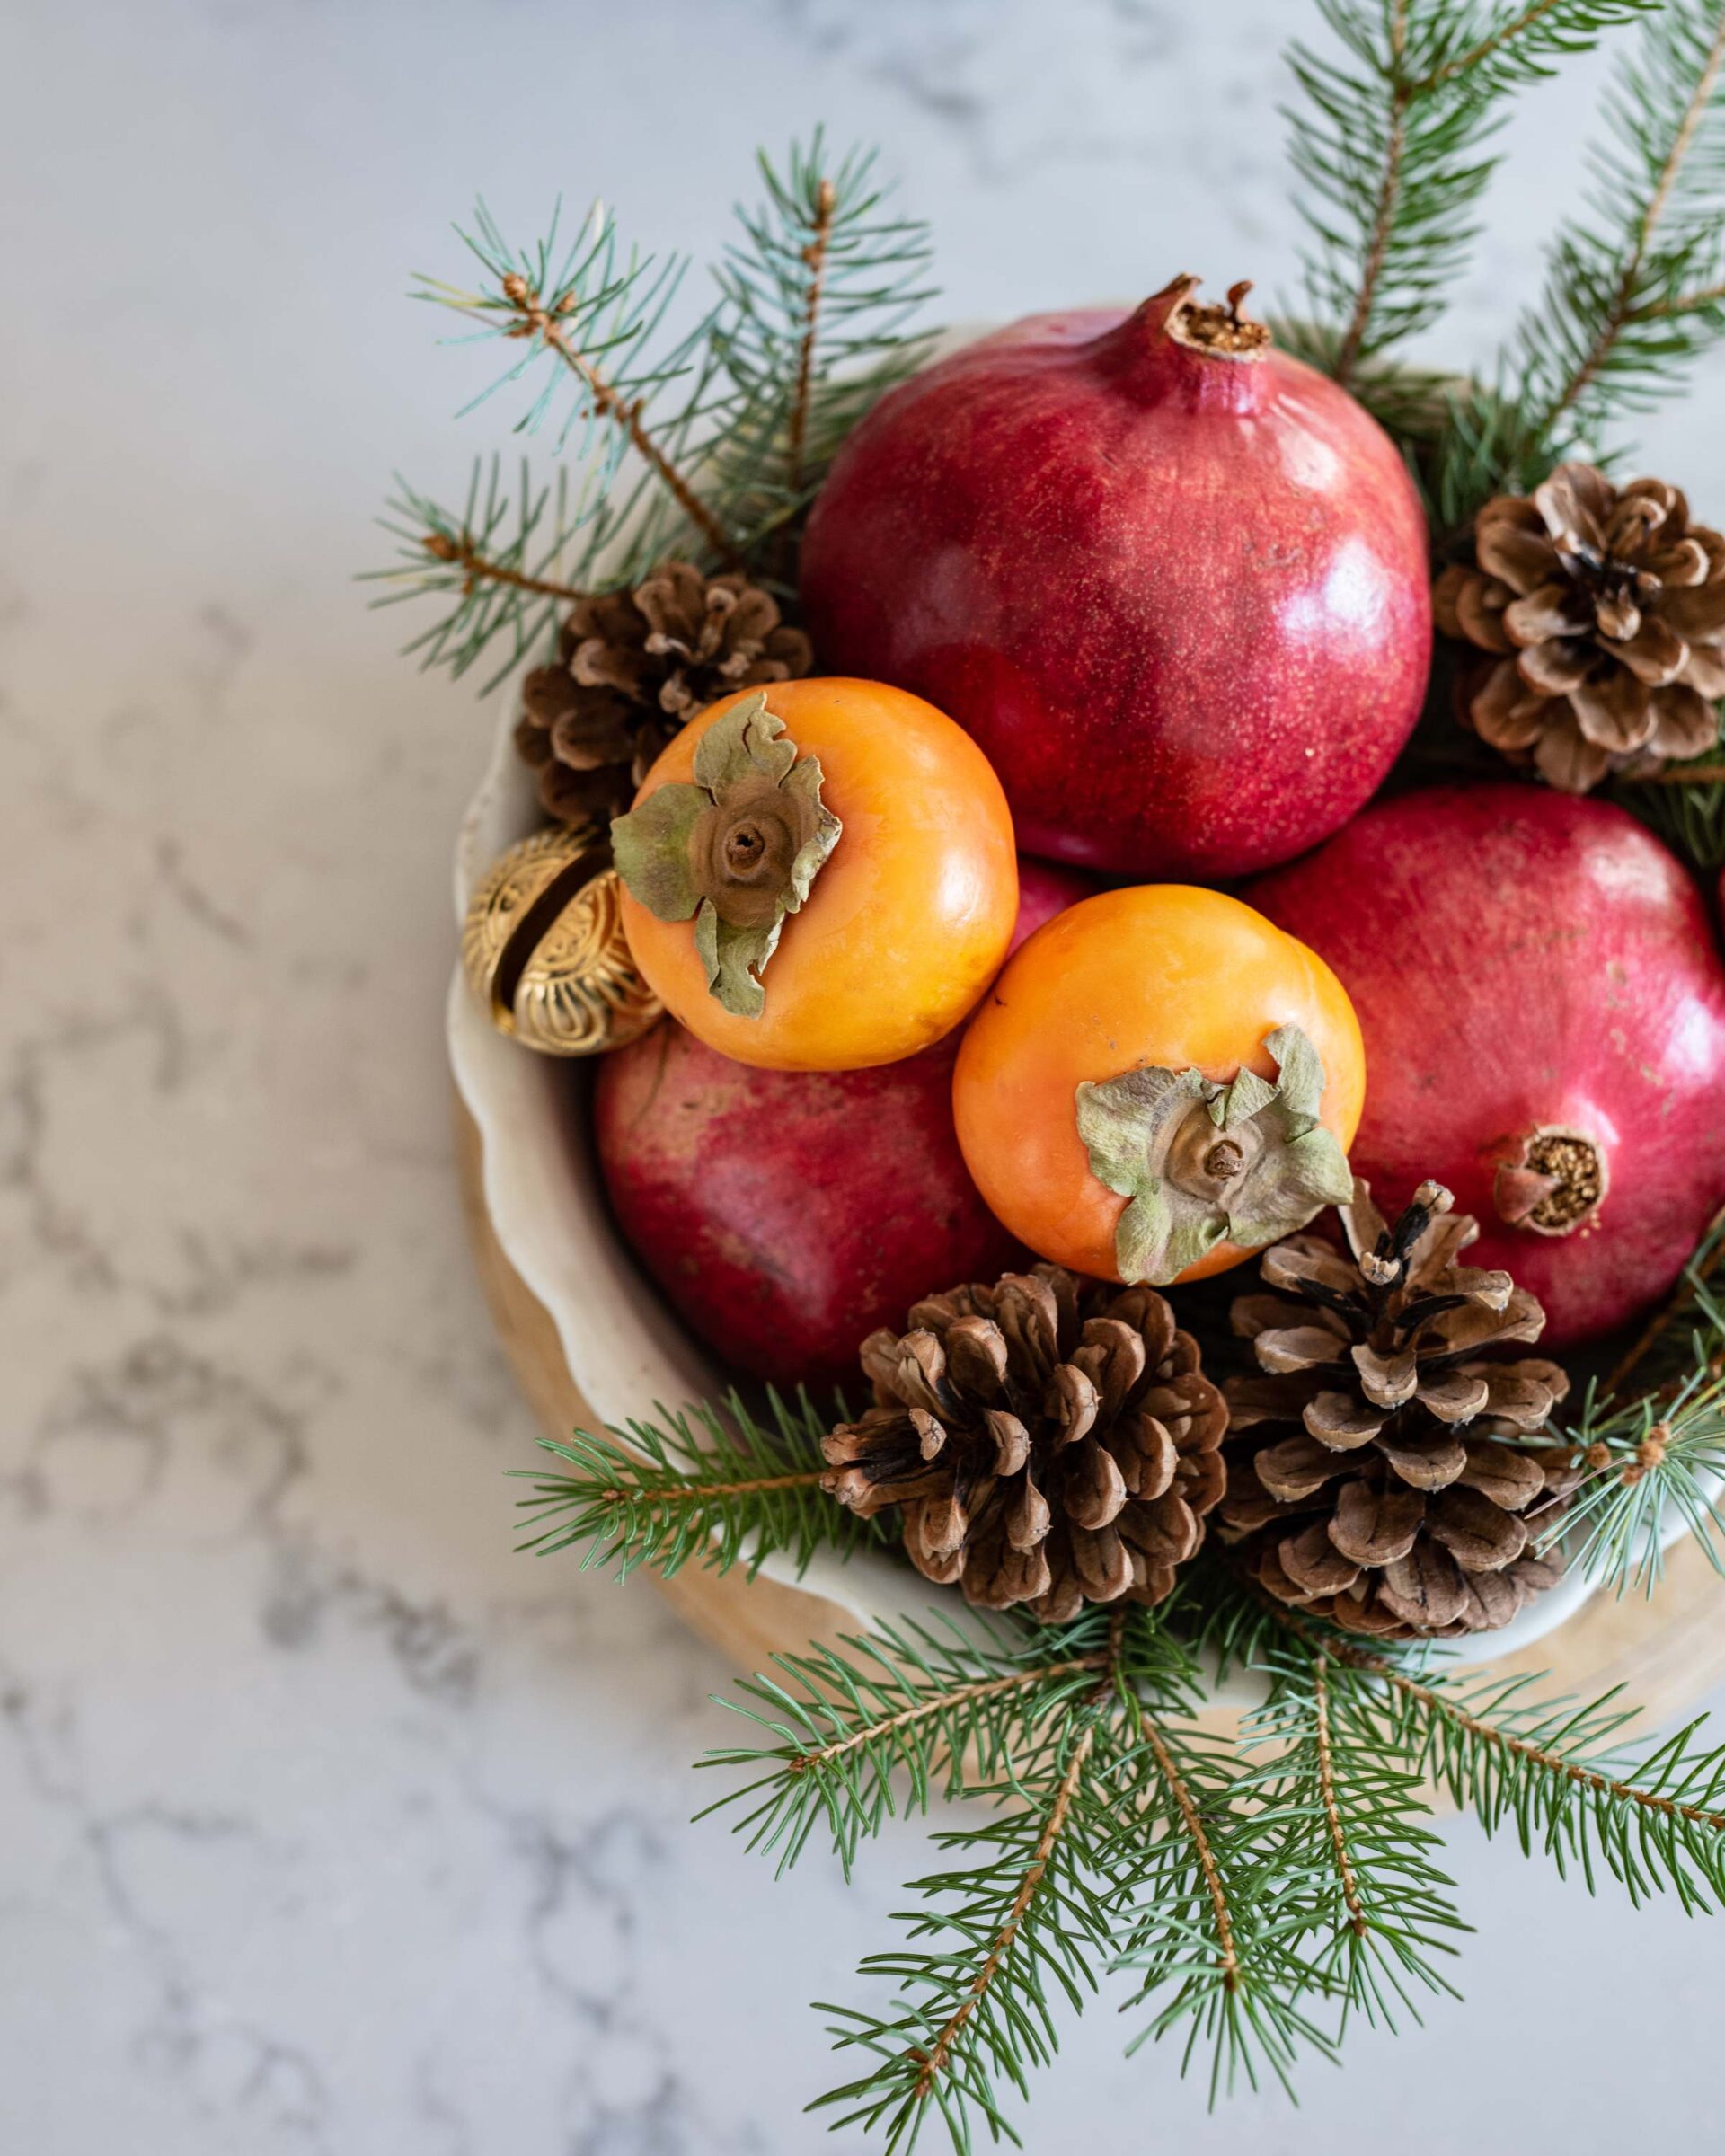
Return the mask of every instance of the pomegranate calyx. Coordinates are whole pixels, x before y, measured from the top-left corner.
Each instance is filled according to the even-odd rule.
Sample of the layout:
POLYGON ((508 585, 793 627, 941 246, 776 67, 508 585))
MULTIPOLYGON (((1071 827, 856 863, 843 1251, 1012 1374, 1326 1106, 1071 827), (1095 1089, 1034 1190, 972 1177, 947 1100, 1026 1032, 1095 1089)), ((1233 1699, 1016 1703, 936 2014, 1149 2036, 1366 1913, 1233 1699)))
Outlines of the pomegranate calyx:
POLYGON ((1499 1161, 1494 1180, 1493 1199, 1499 1216, 1506 1224, 1547 1236, 1563 1237, 1591 1222, 1599 1210, 1609 1184, 1608 1161, 1602 1147, 1585 1133, 1565 1125, 1540 1126, 1518 1136, 1499 1161))
POLYGON ((1261 359, 1272 343, 1272 334, 1267 323, 1241 314, 1241 306, 1252 287, 1251 280, 1240 280, 1229 287, 1225 302, 1199 304, 1192 296, 1199 280, 1184 278, 1185 292, 1165 319, 1167 332, 1175 341, 1221 358, 1246 361, 1261 359))
POLYGON ((1279 1068, 1273 1084, 1244 1066, 1225 1084, 1206 1078, 1199 1070, 1139 1066, 1106 1081, 1081 1082, 1075 1090, 1076 1125, 1093 1176, 1128 1201, 1115 1230, 1115 1263, 1123 1281, 1160 1286, 1173 1282, 1225 1240, 1243 1249, 1260 1249, 1306 1225, 1324 1206, 1351 1199, 1355 1184, 1340 1144, 1319 1121, 1319 1103, 1326 1081, 1321 1056, 1301 1029, 1287 1025, 1268 1034, 1263 1044, 1279 1068))

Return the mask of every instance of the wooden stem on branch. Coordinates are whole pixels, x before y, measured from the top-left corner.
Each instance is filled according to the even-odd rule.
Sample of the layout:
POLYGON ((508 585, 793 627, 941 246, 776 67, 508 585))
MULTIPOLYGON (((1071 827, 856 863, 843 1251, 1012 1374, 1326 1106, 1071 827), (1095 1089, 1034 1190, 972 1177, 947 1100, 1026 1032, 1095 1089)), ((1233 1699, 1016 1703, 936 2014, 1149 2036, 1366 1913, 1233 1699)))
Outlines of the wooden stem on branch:
POLYGON ((624 428, 631 443, 715 552, 732 567, 740 566, 740 556, 714 516, 643 425, 641 399, 627 399, 613 387, 593 362, 569 340, 535 287, 518 271, 502 278, 503 296, 517 311, 518 321, 509 335, 538 339, 585 386, 596 414, 624 428))

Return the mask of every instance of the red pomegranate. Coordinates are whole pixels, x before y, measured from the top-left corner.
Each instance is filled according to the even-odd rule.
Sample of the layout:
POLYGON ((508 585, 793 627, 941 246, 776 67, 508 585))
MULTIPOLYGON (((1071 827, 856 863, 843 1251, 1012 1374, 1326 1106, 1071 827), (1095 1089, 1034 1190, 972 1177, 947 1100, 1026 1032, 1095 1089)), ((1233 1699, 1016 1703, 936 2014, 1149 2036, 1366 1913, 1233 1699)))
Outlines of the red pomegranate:
MULTIPOLYGON (((844 1073, 801 1074, 739 1065, 667 1020, 638 1042, 601 1060, 595 1087, 595 1130, 600 1163, 615 1216, 629 1243, 692 1330, 730 1364, 784 1386, 854 1379, 858 1344, 876 1326, 898 1323, 919 1296, 1024 1262, 1024 1252, 987 1209, 965 1169, 953 1127, 951 1092, 958 1035, 898 1064, 844 1073)), ((1023 861, 1014 944, 1096 886, 1078 873, 1023 861)))
POLYGON ((1672 1287, 1725 1190, 1725 974, 1699 890, 1654 835, 1615 806, 1506 782, 1429 791, 1371 808, 1311 858, 1252 884, 1250 902, 1327 959, 1346 985, 1361 1021, 1367 1056, 1367 1104, 1350 1158, 1392 1209, 1427 1175, 1446 1184, 1483 1228, 1469 1262, 1508 1270, 1546 1306, 1548 1344, 1572 1347, 1622 1326, 1672 1287))
POLYGON ((1027 850, 1132 876, 1226 879, 1287 861, 1339 828, 1376 791, 1416 721, 1427 678, 1431 642, 1426 526, 1413 487, 1390 439, 1340 388, 1272 347, 1267 328, 1239 314, 1240 285, 1224 307, 1198 305, 1193 278, 1180 278, 1129 315, 1081 311, 1031 317, 958 351, 886 396, 844 446, 812 511, 802 555, 802 597, 825 665, 913 688, 961 721, 999 772, 1027 850))

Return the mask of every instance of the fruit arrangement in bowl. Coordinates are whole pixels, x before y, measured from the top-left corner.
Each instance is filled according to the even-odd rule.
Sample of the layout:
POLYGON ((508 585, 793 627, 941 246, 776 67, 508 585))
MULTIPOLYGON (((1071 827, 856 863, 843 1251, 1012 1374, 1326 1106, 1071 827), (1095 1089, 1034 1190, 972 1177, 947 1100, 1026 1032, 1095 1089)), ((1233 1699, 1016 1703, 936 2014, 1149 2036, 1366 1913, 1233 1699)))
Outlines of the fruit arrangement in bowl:
MULTIPOLYGON (((1634 256, 1635 298, 1588 316, 1601 280, 1561 243, 1547 302, 1568 327, 1522 374, 1418 374, 1393 349, 1429 313, 1433 179, 1404 230, 1393 162, 1340 321, 1346 234, 1319 217, 1307 315, 1283 320, 1182 272, 1136 305, 1076 308, 934 340, 910 334, 926 248, 859 157, 833 162, 818 137, 765 178, 706 318, 667 357, 656 270, 624 255, 609 219, 520 253, 482 216, 477 289, 436 288, 540 376, 529 416, 588 443, 588 487, 504 493, 482 471, 460 513, 402 496, 403 591, 443 595, 433 657, 531 658, 461 842, 451 1055, 480 1137, 490 1228, 551 1317, 596 1426, 553 1434, 524 1499, 527 1548, 804 1589, 817 1640, 744 1684, 746 1828, 788 1859, 826 1830, 847 1862, 901 1792, 981 1799, 980 1860, 922 1883, 937 1946, 889 1957, 902 1989, 835 2032, 868 2056, 833 2100, 902 2142, 933 2105, 960 2146, 1042 2045, 1042 1969, 1131 1971, 1152 2029, 1213 2039, 1222 2068, 1286 2070, 1350 2014, 1433 1987, 1451 1913, 1423 1817, 1427 1783, 1646 1885, 1725 1882, 1724 1762, 1691 1732, 1638 1764, 1616 1711, 1523 1697, 1528 1652, 1589 1674, 1623 1590, 1705 1571, 1725 1456, 1725 1318, 1710 1284, 1725 1240, 1725 982, 1717 886, 1725 858, 1725 542, 1677 489, 1606 457, 1614 404, 1725 325, 1686 240, 1634 256)), ((1606 28, 1507 26, 1477 54, 1438 9, 1414 6, 1418 32, 1357 84, 1315 74, 1302 171, 1327 171, 1323 128, 1432 101, 1417 155, 1442 159, 1553 53, 1606 28)), ((1694 70, 1672 136, 1678 157, 1711 112, 1716 62, 1694 70)))

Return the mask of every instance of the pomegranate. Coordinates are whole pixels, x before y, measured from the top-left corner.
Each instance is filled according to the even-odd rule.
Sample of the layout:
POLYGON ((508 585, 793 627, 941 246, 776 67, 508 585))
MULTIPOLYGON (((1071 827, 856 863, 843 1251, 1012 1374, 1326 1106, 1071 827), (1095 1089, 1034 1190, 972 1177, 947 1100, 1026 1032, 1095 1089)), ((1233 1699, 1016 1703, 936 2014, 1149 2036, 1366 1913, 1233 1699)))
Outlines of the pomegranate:
POLYGON ((1224 307, 1198 305, 1193 278, 1180 278, 1129 314, 1075 311, 1030 318, 960 350, 891 392, 849 437, 814 506, 801 557, 802 598, 825 665, 912 688, 959 720, 980 743, 1005 785, 1021 844, 1031 852, 1138 877, 1223 879, 1269 867, 1309 848, 1342 825, 1376 791, 1412 728, 1421 704, 1431 647, 1426 526, 1413 487, 1390 439, 1340 387, 1272 347, 1267 328, 1239 314, 1240 285, 1224 307))
POLYGON ((1508 1271, 1545 1305, 1549 1344, 1571 1347, 1621 1326, 1671 1289, 1725 1190, 1725 974, 1699 890, 1659 840, 1617 807, 1524 785, 1499 783, 1427 791, 1373 807, 1311 858, 1252 884, 1250 902, 1328 960, 1346 985, 1360 1020, 1367 1056, 1367 1105, 1350 1159, 1393 1214, 1426 1176, 1446 1185, 1483 1228, 1468 1262, 1508 1271))
MULTIPOLYGON (((668 1019, 643 1038, 600 1061, 595 1089, 595 1129, 600 1163, 616 1219, 636 1254, 692 1330, 730 1364, 785 1386, 854 1379, 858 1343, 878 1325, 902 1325, 907 1307, 924 1294, 1023 1263, 1027 1254, 988 1210, 965 1169, 952 1123, 951 1095, 957 1035, 899 1063, 841 1073, 801 1074, 742 1065, 725 1057, 668 1019)), ((1053 915, 1096 888, 1088 877, 1022 861, 1013 948, 1053 915)))

